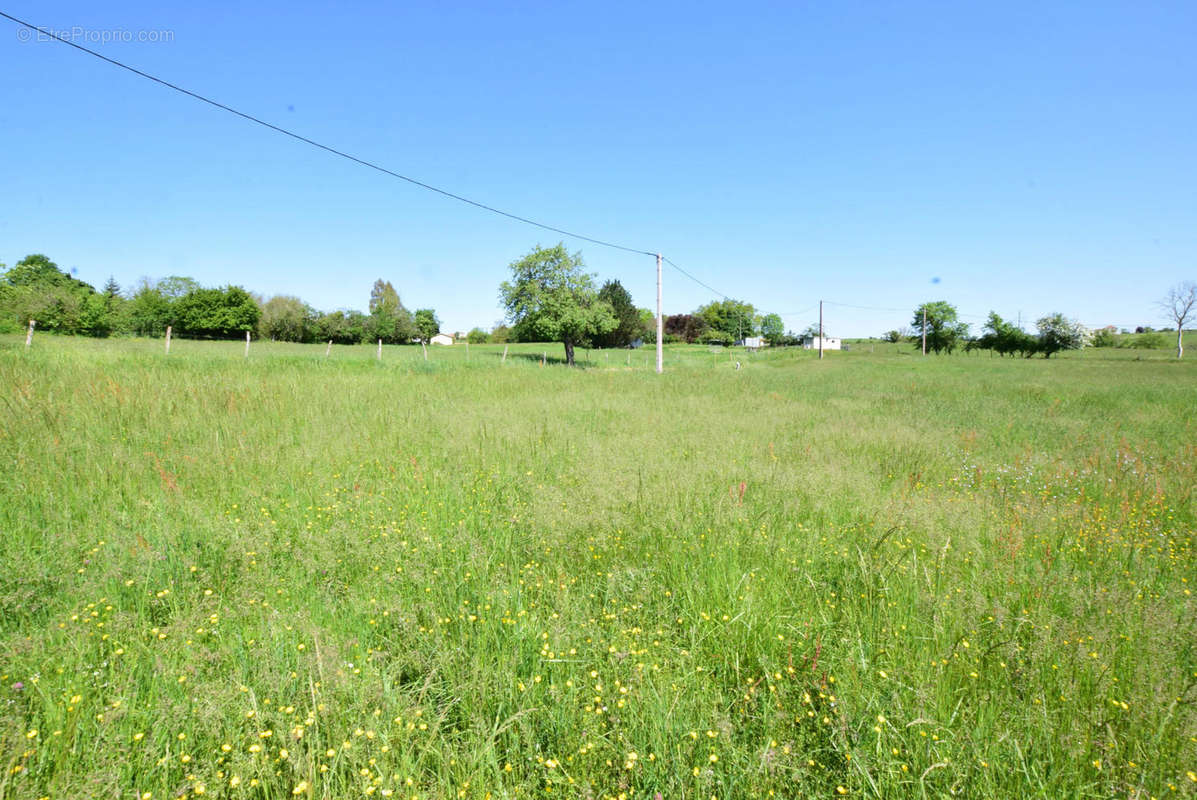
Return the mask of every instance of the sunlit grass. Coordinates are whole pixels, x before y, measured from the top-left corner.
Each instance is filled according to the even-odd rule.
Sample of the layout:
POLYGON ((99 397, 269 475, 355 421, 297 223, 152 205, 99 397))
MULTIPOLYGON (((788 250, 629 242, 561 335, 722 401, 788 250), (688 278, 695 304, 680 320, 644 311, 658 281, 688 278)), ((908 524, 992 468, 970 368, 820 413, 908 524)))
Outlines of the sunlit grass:
POLYGON ((20 337, 0 339, 0 530, 0 710, 0 797, 655 797, 937 796, 1178 797, 1197 790, 1197 624, 1194 620, 1195 366, 1155 352, 1024 360, 975 355, 928 359, 860 346, 818 362, 813 353, 669 348, 664 376, 654 375, 652 350, 578 353, 583 369, 560 367, 560 345, 491 345, 438 349, 351 347, 260 344, 177 342, 92 341, 41 336, 27 353, 20 337))

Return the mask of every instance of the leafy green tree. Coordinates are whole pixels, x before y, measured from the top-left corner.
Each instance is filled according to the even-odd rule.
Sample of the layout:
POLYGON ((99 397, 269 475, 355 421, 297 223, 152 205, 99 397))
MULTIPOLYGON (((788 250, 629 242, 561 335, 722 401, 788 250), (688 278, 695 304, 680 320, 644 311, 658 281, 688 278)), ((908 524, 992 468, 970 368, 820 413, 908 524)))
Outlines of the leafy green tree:
POLYGON ((617 348, 626 347, 633 341, 642 337, 642 325, 639 312, 626 289, 616 279, 605 283, 599 291, 598 296, 599 300, 607 303, 611 308, 617 321, 617 326, 609 332, 596 337, 595 342, 597 346, 607 348, 617 348))
POLYGON ((521 340, 558 341, 563 343, 568 364, 573 366, 575 347, 613 330, 619 324, 609 304, 598 299, 593 283, 593 276, 585 272, 581 252, 570 255, 562 243, 550 248, 536 247, 524 257, 510 264, 511 280, 500 285, 500 299, 521 340))
POLYGON ((511 341, 511 330, 507 325, 499 323, 494 326, 489 336, 489 341, 498 344, 505 344, 511 341))
POLYGON ((1091 332, 1078 322, 1067 319, 1062 313, 1054 313, 1037 320, 1036 326, 1039 332, 1038 350, 1043 353, 1045 358, 1049 358, 1053 353, 1065 350, 1080 350, 1091 340, 1091 332))
POLYGON ((651 309, 643 308, 638 308, 637 311, 639 319, 639 329, 637 337, 645 343, 656 344, 656 315, 651 309))
POLYGON ((258 326, 258 336, 278 341, 309 342, 315 340, 317 313, 296 296, 276 295, 262 305, 258 326))
POLYGON ((112 331, 114 319, 103 299, 92 286, 69 275, 43 254, 30 254, 0 276, 0 308, 9 320, 9 326, 21 327, 31 319, 36 320, 39 328, 59 333, 104 336, 112 331))
POLYGON ((435 314, 434 309, 420 309, 415 312, 414 319, 414 324, 417 338, 426 344, 440 331, 440 323, 435 314))
POLYGON ((411 314, 403 305, 397 292, 389 281, 380 279, 375 282, 371 292, 369 304, 369 316, 365 328, 365 332, 368 342, 380 339, 387 343, 406 343, 416 336, 416 328, 411 314))
POLYGON ((479 327, 475 327, 469 331, 466 338, 470 344, 482 344, 487 343, 489 336, 487 332, 479 327))
POLYGON ((132 333, 143 336, 162 336, 168 325, 174 324, 174 309, 172 299, 164 295, 159 286, 144 277, 137 289, 127 303, 125 311, 126 324, 132 333))
POLYGON ((968 324, 958 321, 958 313, 955 307, 945 301, 937 301, 924 304, 915 309, 912 325, 914 329, 911 339, 916 343, 920 343, 925 332, 927 348, 937 354, 943 352, 951 353, 956 347, 964 343, 968 336, 968 324))
POLYGON ((261 310, 250 294, 241 287, 230 286, 223 288, 201 288, 190 291, 173 303, 180 334, 208 338, 227 338, 255 329, 261 314, 261 310))
POLYGON ((710 329, 724 336, 713 337, 709 334, 704 338, 709 339, 717 338, 721 341, 734 342, 756 334, 756 309, 749 303, 732 299, 726 299, 701 306, 695 313, 703 318, 710 329))
POLYGON ((782 319, 779 314, 772 313, 761 317, 760 332, 763 338, 772 346, 780 345, 785 337, 785 327, 782 319))
POLYGON ((995 312, 990 313, 983 327, 983 333, 972 345, 977 348, 992 350, 1002 356, 1017 353, 1028 357, 1038 350, 1038 341, 1013 323, 1006 321, 995 312))

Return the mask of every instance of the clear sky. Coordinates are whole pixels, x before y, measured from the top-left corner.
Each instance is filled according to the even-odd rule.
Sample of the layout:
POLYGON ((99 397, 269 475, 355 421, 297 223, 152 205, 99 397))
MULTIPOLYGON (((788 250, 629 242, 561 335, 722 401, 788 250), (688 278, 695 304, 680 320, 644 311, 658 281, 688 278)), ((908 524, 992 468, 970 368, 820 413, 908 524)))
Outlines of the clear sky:
MULTIPOLYGON (((946 299, 966 314, 999 313, 1025 322, 1057 309, 1090 325, 1163 324, 1153 302, 1180 280, 1197 279, 1197 2, 893 2, 313 3, 181 4, 0 0, 0 9, 56 31, 83 30, 77 41, 175 83, 412 177, 552 225, 665 254, 718 291, 781 314, 794 331, 815 320, 818 299, 902 312, 827 307, 829 335, 874 335, 910 321, 911 309, 924 300, 946 299), (170 41, 93 41, 112 31, 169 31, 170 41)), ((142 276, 189 275, 207 285, 239 284, 262 295, 295 294, 318 308, 365 307, 375 278, 392 280, 408 308, 434 307, 447 330, 489 327, 502 316, 496 293, 511 260, 561 237, 479 211, 286 139, 54 42, 23 41, 17 26, 0 19, 0 262, 41 251, 98 287, 111 275, 128 287, 142 276)), ((642 307, 655 305, 654 260, 566 239, 601 279, 619 278, 642 307)), ((666 266, 665 312, 682 314, 714 297, 666 266)))

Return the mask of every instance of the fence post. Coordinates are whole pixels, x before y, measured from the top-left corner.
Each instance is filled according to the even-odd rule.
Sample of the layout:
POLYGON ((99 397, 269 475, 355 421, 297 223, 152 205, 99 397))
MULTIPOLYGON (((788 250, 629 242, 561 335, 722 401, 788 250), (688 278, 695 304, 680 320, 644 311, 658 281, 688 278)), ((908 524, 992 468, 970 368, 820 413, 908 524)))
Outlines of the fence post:
POLYGON ((542 356, 541 367, 544 367, 547 355, 547 352, 542 352, 542 356))
POLYGON ((381 363, 382 349, 382 341, 379 337, 377 345, 377 354, 376 359, 381 363))
POLYGON ((250 342, 251 334, 247 329, 246 333, 245 358, 248 358, 249 354, 250 346, 250 342))
POLYGON ((27 350, 31 347, 34 330, 36 323, 34 319, 30 319, 28 324, 27 335, 25 346, 27 350))
POLYGON ((165 353, 169 355, 171 343, 172 326, 168 325, 166 330, 165 339, 165 353))
POLYGON ((421 339, 421 343, 423 351, 423 358, 426 363, 428 359, 426 343, 421 339))
POLYGON ((325 357, 327 358, 330 354, 332 342, 331 338, 327 343, 325 357))
POLYGON ((501 363, 505 363, 506 357, 507 359, 508 349, 508 345, 505 345, 505 346, 502 358, 501 363))

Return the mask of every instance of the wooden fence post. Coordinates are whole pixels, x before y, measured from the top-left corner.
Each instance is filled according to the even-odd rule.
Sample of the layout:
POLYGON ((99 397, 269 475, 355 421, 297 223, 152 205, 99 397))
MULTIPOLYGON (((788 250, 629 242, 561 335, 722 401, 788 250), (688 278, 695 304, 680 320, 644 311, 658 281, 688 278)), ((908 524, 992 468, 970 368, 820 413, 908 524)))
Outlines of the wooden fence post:
POLYGON ((377 347, 377 354, 376 359, 381 363, 382 349, 382 341, 379 337, 377 347))
POLYGON ((27 335, 25 346, 27 350, 31 347, 34 330, 36 323, 34 319, 30 319, 28 324, 27 335))
POLYGON ((171 343, 172 326, 168 325, 166 330, 165 339, 165 353, 169 355, 171 343))
POLYGON ((330 354, 332 342, 332 340, 328 340, 328 344, 327 342, 325 357, 327 358, 330 354))
POLYGON ((249 354, 250 346, 250 342, 251 334, 247 329, 246 333, 245 354, 245 358, 248 358, 249 354))
POLYGON ((502 356, 501 363, 505 363, 506 357, 507 359, 508 349, 508 345, 505 345, 504 351, 502 356))
POLYGON ((428 360, 427 348, 425 342, 421 339, 421 344, 423 352, 423 359, 426 363, 428 360))

